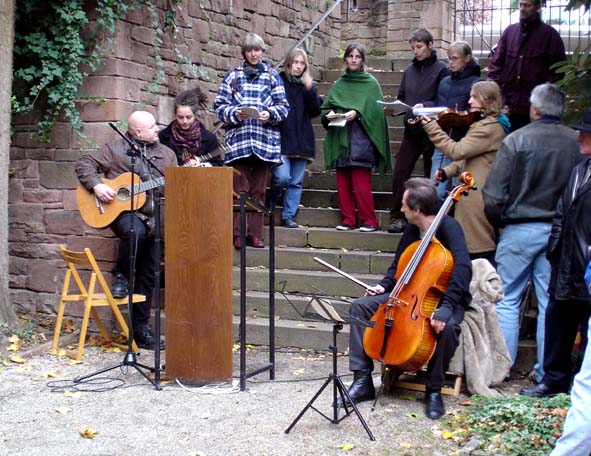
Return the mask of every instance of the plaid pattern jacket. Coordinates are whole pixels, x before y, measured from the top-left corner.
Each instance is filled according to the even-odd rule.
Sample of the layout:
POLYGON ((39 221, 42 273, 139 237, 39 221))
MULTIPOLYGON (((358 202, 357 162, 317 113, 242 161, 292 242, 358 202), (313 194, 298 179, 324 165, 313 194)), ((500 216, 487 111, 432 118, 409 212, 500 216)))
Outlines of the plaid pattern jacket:
POLYGON ((214 105, 218 118, 225 124, 227 151, 225 155, 225 163, 227 164, 238 159, 245 158, 254 153, 262 160, 275 163, 281 163, 281 147, 280 132, 278 124, 287 118, 289 111, 289 105, 287 101, 283 83, 279 75, 267 62, 263 62, 265 70, 258 76, 251 80, 245 76, 243 63, 228 72, 221 83, 214 105), (269 121, 264 124, 257 119, 238 120, 237 113, 241 107, 256 107, 260 112, 266 110, 270 115, 269 121))

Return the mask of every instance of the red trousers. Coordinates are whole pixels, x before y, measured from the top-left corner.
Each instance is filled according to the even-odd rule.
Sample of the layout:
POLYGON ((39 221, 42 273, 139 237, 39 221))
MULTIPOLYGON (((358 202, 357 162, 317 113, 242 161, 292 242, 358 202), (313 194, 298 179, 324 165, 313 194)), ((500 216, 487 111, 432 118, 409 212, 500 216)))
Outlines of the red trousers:
POLYGON ((376 215, 371 184, 371 178, 372 172, 371 168, 367 168, 351 166, 344 168, 337 168, 336 173, 339 205, 342 218, 342 224, 353 227, 357 227, 357 217, 359 220, 360 225, 368 225, 378 229, 378 223, 376 215))

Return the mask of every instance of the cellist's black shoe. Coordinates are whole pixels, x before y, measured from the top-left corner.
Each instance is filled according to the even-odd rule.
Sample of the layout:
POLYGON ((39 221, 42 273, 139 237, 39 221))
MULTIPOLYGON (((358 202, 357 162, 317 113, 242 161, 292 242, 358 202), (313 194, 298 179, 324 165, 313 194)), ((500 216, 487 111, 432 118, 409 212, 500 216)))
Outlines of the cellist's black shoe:
MULTIPOLYGON (((375 399, 375 389, 370 369, 354 371, 354 378, 353 382, 349 388, 348 392, 352 402, 356 404, 360 402, 375 399)), ((341 398, 337 399, 337 406, 342 407, 343 405, 341 398)), ((348 401, 346 405, 350 405, 348 401)))
POLYGON ((445 409, 444 405, 440 391, 427 391, 425 394, 426 410, 426 414, 428 418, 434 419, 438 419, 442 417, 445 413, 445 409))

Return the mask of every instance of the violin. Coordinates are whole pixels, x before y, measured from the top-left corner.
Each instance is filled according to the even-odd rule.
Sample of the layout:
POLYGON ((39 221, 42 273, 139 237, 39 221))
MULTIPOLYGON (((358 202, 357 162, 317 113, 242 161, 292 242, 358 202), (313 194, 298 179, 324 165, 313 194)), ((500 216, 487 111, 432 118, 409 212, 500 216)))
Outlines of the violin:
MULTIPOLYGON (((467 129, 474 123, 486 117, 483 111, 460 111, 449 108, 442 111, 435 116, 431 116, 430 118, 436 121, 444 131, 448 131, 453 128, 467 129)), ((418 116, 407 120, 409 124, 413 125, 419 122, 422 117, 418 116)))
POLYGON ((401 372, 411 372, 419 369, 428 362, 436 348, 435 333, 430 324, 430 320, 449 284, 454 266, 453 255, 435 237, 436 231, 454 203, 470 190, 474 188, 474 179, 470 173, 464 172, 460 177, 461 184, 454 188, 445 201, 434 220, 422 239, 409 245, 400 256, 396 276, 396 284, 385 304, 380 305, 371 320, 376 324, 364 331, 363 344, 366 354, 373 359, 381 361, 401 372))

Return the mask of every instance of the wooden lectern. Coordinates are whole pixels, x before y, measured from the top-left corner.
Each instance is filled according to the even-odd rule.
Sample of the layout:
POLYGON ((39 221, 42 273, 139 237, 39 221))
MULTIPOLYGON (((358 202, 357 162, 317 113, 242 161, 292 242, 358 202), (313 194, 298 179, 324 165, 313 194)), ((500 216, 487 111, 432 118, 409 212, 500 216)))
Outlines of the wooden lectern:
POLYGON ((166 372, 169 376, 201 382, 232 382, 232 274, 233 172, 232 168, 214 167, 210 168, 166 168, 165 211, 165 291, 166 313, 166 372))

